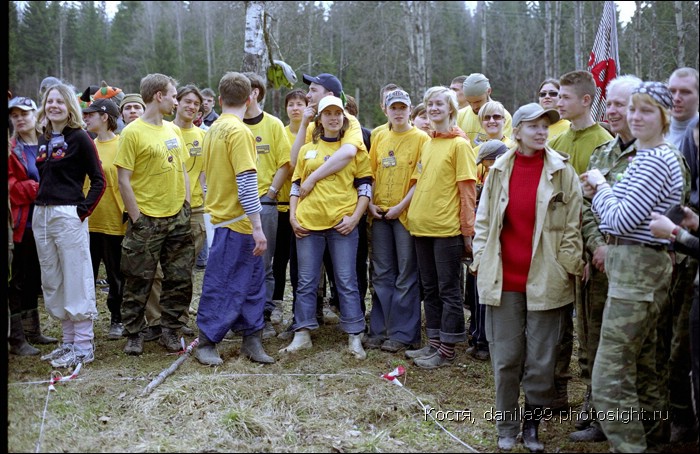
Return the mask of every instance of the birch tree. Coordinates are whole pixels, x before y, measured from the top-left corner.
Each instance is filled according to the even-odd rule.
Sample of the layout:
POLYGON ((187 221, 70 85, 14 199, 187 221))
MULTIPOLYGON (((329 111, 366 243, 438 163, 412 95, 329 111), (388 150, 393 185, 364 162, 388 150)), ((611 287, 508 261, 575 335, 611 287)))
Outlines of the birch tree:
POLYGON ((685 39, 685 29, 683 21, 683 14, 682 12, 683 2, 679 1, 674 1, 674 12, 676 25, 677 49, 677 67, 685 67, 685 45, 684 43, 685 39))
POLYGON ((267 84, 266 72, 270 64, 269 53, 265 35, 267 34, 266 19, 266 1, 245 1, 246 11, 244 54, 242 68, 244 72, 248 71, 258 73, 267 84))
POLYGON ((548 1, 544 1, 545 16, 544 19, 545 24, 544 41, 544 67, 546 76, 555 76, 552 63, 552 50, 551 46, 552 42, 552 24, 551 3, 548 1))

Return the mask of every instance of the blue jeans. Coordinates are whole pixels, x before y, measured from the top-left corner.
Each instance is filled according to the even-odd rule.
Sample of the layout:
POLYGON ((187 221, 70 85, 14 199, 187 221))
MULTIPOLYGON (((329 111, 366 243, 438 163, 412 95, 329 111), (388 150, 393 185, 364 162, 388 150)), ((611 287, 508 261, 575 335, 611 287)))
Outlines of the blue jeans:
POLYGON ((426 336, 431 339, 438 339, 442 342, 455 344, 466 340, 465 322, 460 285, 461 260, 464 247, 462 235, 445 238, 427 237, 415 237, 416 251, 420 275, 424 291, 424 308, 426 320, 426 336))
POLYGON ((370 315, 370 337, 385 337, 406 344, 415 345, 420 343, 421 337, 420 327, 421 317, 420 295, 418 285, 418 271, 414 239, 399 220, 389 220, 373 219, 372 224, 372 259, 373 269, 372 280, 374 291, 373 305, 370 315))
POLYGON ((319 327, 316 315, 317 289, 320 276, 324 250, 327 244, 333 262, 335 279, 340 302, 340 326, 345 332, 353 334, 362 332, 365 327, 365 320, 359 304, 359 295, 355 265, 358 242, 358 229, 356 228, 348 235, 343 235, 332 229, 313 231, 306 237, 296 239, 297 247, 298 271, 298 283, 294 316, 295 321, 292 329, 296 331, 303 328, 314 329, 319 327))

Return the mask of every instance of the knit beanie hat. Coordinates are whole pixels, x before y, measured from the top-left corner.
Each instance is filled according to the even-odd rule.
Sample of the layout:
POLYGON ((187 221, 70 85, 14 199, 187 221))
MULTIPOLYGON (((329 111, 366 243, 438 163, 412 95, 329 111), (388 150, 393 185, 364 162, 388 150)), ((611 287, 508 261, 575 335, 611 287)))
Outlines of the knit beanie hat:
POLYGON ((137 103, 141 105, 144 109, 144 111, 146 107, 144 102, 140 94, 136 93, 129 93, 131 94, 126 94, 121 101, 120 105, 119 103, 119 107, 120 111, 122 111, 125 105, 129 103, 137 103))

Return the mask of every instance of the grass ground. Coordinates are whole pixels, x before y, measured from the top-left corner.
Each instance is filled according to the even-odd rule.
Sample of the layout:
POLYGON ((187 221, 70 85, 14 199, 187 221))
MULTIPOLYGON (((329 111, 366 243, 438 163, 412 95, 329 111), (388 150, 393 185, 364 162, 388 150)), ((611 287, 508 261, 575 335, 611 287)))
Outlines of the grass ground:
MULTIPOLYGON (((475 360, 465 353, 466 345, 458 345, 455 366, 426 372, 414 366, 401 355, 369 349, 366 361, 358 361, 345 351, 348 338, 333 325, 325 325, 312 334, 314 348, 290 356, 276 353, 289 342, 274 338, 263 342, 267 351, 278 361, 266 367, 239 357, 240 340, 224 341, 218 346, 225 363, 217 368, 204 367, 191 357, 150 394, 142 395, 144 388, 176 359, 155 342, 146 343, 143 356, 134 357, 123 354, 125 340, 107 341, 109 318, 104 293, 97 291, 100 317, 96 324, 96 360, 83 368, 76 379, 55 385, 55 391, 47 390, 52 368, 37 357, 10 356, 8 371, 8 452, 345 452, 496 452, 495 422, 487 418, 494 402, 493 378, 490 363, 475 360), (400 365, 407 369, 399 387, 379 377, 400 365), (451 410, 453 418, 444 419, 451 410)), ((573 430, 573 422, 558 418, 543 422, 539 434, 548 452, 607 452, 607 443, 569 443, 567 436, 573 430)), ((575 377, 569 385, 572 408, 579 408, 585 387, 575 377)), ((46 333, 60 338, 60 324, 43 316, 43 326, 46 333)), ((697 452, 694 444, 668 446, 663 452, 697 452)), ((196 272, 195 294, 201 289, 202 272, 196 272)), ((285 318, 291 317, 291 306, 287 302, 285 318)), ((54 346, 40 346, 43 355, 54 346)), ((575 359, 572 363, 573 375, 578 376, 575 359)), ((520 445, 514 452, 526 452, 520 445)))

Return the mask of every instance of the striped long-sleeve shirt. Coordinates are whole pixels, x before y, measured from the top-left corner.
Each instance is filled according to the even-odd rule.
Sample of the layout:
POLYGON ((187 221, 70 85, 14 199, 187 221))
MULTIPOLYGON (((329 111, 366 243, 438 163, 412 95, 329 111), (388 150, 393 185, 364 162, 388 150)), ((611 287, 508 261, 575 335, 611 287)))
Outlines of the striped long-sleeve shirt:
POLYGON ((678 161, 673 150, 666 143, 652 149, 639 150, 620 181, 611 188, 604 186, 598 190, 592 201, 592 209, 601 220, 600 231, 623 238, 651 244, 667 244, 668 240, 653 237, 649 228, 652 212, 663 214, 670 207, 680 203, 684 180, 678 161))

